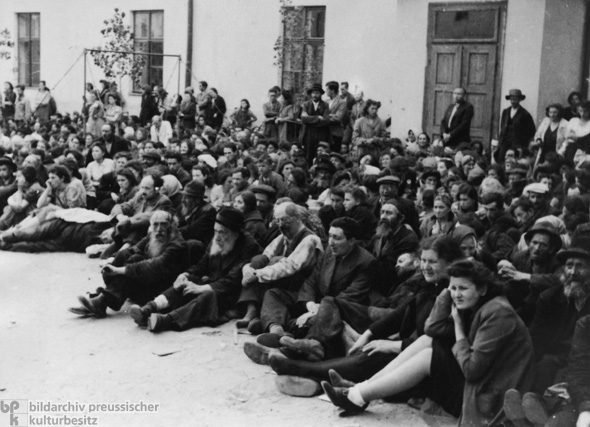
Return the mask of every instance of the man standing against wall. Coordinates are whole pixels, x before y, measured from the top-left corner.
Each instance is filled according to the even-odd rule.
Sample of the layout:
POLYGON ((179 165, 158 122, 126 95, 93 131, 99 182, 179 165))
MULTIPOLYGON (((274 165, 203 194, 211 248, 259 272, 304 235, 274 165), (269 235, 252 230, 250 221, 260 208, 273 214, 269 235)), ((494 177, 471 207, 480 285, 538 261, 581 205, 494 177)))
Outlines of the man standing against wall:
POLYGON ((456 88, 453 92, 453 99, 454 103, 448 107, 442 120, 440 130, 445 147, 456 149, 459 144, 463 142, 470 142, 470 128, 472 119, 474 115, 474 109, 472 105, 466 101, 466 92, 464 88, 456 88))

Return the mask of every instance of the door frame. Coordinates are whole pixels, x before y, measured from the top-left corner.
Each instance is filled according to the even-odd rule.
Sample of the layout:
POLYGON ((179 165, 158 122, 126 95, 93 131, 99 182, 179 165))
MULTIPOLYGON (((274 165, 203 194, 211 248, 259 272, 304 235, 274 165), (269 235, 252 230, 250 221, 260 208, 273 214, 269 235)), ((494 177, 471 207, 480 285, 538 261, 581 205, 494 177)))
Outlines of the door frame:
MULTIPOLYGON (((501 112, 503 63, 505 43, 507 12, 507 0, 499 1, 475 2, 430 3, 428 9, 427 44, 427 63, 425 69, 425 92, 423 96, 423 103, 422 126, 424 131, 427 131, 428 120, 429 96, 428 92, 430 68, 433 64, 430 63, 431 47, 434 44, 458 44, 462 45, 471 44, 495 44, 497 48, 496 62, 494 70, 495 74, 495 82, 492 97, 492 111, 490 135, 493 139, 498 139, 499 125, 501 112), (435 11, 459 11, 480 10, 482 9, 497 9, 499 14, 497 36, 494 42, 479 40, 450 40, 442 42, 437 42, 433 40, 433 36, 435 25, 435 11)), ((482 141, 484 145, 488 148, 490 141, 482 141)), ((429 134, 433 134, 432 128, 429 134)))

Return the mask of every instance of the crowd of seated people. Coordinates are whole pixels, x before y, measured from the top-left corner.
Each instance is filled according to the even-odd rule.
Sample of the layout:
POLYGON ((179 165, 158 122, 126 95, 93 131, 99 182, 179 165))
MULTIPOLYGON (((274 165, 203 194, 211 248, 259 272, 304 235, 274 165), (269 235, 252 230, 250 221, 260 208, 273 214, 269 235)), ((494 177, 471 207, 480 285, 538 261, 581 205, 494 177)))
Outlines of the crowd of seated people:
POLYGON ((278 375, 274 384, 285 395, 312 396, 323 393, 347 415, 362 414, 375 399, 428 405, 465 426, 502 425, 590 426, 590 143, 590 104, 577 92, 570 94, 568 110, 553 102, 534 130, 534 119, 519 104, 526 97, 515 88, 505 97, 511 104, 502 114, 501 141, 469 141, 470 116, 465 90, 457 88, 438 137, 411 126, 400 138, 388 133, 389 121, 379 117, 380 102, 348 92, 348 83, 313 84, 305 98, 279 87, 270 88, 260 122, 245 98, 231 114, 221 96, 204 81, 173 97, 160 87, 145 87, 138 116, 129 115, 117 87, 104 80, 100 93, 89 84, 81 113, 61 113, 44 82, 34 109, 20 85, 4 84, 0 142, 0 250, 21 252, 74 251, 101 258, 103 284, 78 297, 79 305, 69 309, 78 316, 104 318, 130 300, 129 314, 135 323, 153 333, 217 325, 236 319, 235 327, 256 337, 244 345, 244 354, 257 364, 269 365, 278 375), (461 120, 460 133, 454 131, 454 119, 461 120))

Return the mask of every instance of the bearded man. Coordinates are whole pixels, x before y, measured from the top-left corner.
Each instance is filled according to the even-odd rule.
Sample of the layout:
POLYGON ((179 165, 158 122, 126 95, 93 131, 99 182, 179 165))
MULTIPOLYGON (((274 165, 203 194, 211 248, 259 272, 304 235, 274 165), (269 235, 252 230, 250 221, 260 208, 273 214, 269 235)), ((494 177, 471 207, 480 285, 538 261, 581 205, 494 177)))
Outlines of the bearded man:
MULTIPOLYGON (((179 233, 176 217, 165 211, 159 210, 154 212, 150 219, 149 234, 136 245, 127 249, 119 251, 112 264, 107 264, 102 271, 103 279, 106 287, 99 287, 95 294, 77 297, 83 307, 69 309, 73 312, 84 316, 105 317, 107 307, 115 311, 119 311, 127 298, 139 303, 145 303, 162 291, 172 285, 177 276, 191 264, 191 255, 198 255, 189 251, 189 246, 179 233)), ((205 247, 200 245, 202 253, 205 247)))
POLYGON ((402 281, 398 280, 396 266, 399 256, 405 253, 413 253, 417 251, 419 246, 419 239, 413 230, 404 225, 405 218, 402 212, 402 208, 396 199, 387 199, 381 205, 380 216, 375 235, 368 244, 367 248, 377 260, 375 280, 372 303, 380 295, 385 298, 393 292, 395 287, 402 281))
POLYGON ((216 326, 227 321, 226 312, 233 309, 241 293, 242 268, 251 258, 259 253, 261 249, 252 236, 244 233, 242 212, 230 207, 221 209, 215 219, 214 236, 206 253, 199 262, 177 277, 172 286, 142 307, 134 304, 130 309, 130 314, 138 325, 145 326, 152 332, 168 330, 183 330, 200 326, 216 326), (158 313, 165 310, 167 314, 158 313))
POLYGON ((560 278, 562 286, 553 287, 540 294, 537 302, 535 314, 529 330, 533 343, 537 364, 537 376, 534 391, 541 393, 549 386, 555 383, 555 377, 558 370, 566 366, 568 355, 570 351, 576 323, 582 317, 590 314, 590 241, 589 237, 577 237, 572 240, 569 249, 561 250, 555 258, 564 266, 563 273, 560 278))

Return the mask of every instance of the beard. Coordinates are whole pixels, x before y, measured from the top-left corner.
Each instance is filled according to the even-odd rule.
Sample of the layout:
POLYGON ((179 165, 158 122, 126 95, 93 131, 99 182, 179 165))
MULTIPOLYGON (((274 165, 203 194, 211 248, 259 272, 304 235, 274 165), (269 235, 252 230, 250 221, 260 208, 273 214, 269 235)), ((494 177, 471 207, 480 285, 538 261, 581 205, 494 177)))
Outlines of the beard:
POLYGON ((169 236, 164 235, 160 234, 156 234, 152 232, 150 235, 149 241, 146 250, 148 254, 149 258, 155 258, 161 255, 164 251, 169 241, 169 236))
POLYGON ((182 215, 186 218, 192 213, 196 206, 196 203, 191 202, 189 203, 184 203, 183 201, 182 206, 182 215))
POLYGON ((378 237, 385 238, 390 237, 399 226, 399 222, 390 220, 384 218, 379 221, 376 230, 376 234, 378 237))
POLYGON ((590 280, 586 279, 575 279, 567 278, 564 283, 564 294, 568 299, 572 299, 577 300, 586 298, 590 292, 590 280))
POLYGON ((234 244, 237 237, 232 239, 226 239, 219 241, 215 239, 212 240, 209 250, 209 257, 220 256, 227 256, 231 252, 234 247, 234 244))

